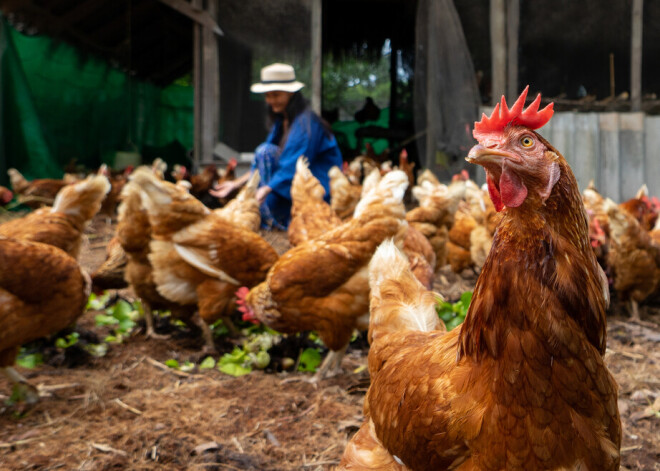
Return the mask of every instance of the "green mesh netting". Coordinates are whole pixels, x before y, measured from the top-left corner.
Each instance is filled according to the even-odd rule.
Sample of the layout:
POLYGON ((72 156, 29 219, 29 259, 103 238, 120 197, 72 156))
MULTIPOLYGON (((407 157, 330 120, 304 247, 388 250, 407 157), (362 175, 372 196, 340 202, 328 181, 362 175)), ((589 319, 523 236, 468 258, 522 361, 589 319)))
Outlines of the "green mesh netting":
POLYGON ((61 177, 65 166, 75 158, 76 163, 94 169, 104 162, 113 165, 117 151, 136 151, 142 154, 142 162, 150 162, 155 156, 160 156, 170 163, 186 163, 186 150, 193 146, 193 102, 194 92, 192 86, 176 84, 163 88, 133 79, 102 60, 82 54, 70 45, 42 36, 26 36, 15 30, 0 16, 0 152, 0 183, 7 184, 7 168, 16 167, 28 178, 61 177))
POLYGON ((337 121, 332 124, 332 128, 338 141, 349 149, 354 150, 359 154, 364 153, 364 143, 368 142, 372 144, 375 153, 378 154, 385 150, 389 146, 389 142, 385 139, 369 138, 363 138, 361 149, 358 149, 358 139, 355 132, 361 128, 369 126, 376 126, 384 128, 389 128, 389 108, 384 108, 381 112, 378 120, 374 121, 368 121, 361 123, 353 120, 347 121, 337 121))

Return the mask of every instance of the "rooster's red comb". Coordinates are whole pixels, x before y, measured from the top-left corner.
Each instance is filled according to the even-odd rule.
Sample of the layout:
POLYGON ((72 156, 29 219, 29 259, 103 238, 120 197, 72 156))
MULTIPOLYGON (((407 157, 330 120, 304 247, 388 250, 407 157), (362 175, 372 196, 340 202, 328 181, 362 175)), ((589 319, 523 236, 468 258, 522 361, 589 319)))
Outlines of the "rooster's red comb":
POLYGON ((541 94, 537 95, 536 99, 525 109, 523 109, 529 88, 529 84, 523 91, 510 110, 503 95, 500 102, 496 105, 490 117, 483 114, 481 121, 475 123, 473 131, 473 136, 479 141, 479 136, 502 131, 508 124, 524 126, 533 129, 538 129, 547 123, 551 118, 554 112, 552 102, 543 109, 539 111, 539 107, 541 99, 541 94))

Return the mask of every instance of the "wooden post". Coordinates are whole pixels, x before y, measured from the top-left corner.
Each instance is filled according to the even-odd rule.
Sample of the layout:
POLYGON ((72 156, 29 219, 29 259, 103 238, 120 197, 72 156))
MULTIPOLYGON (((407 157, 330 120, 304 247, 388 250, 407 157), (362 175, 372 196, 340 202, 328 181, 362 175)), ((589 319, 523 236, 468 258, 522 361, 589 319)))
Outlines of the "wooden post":
MULTIPOLYGON (((213 28, 196 22, 193 26, 194 46, 194 68, 193 72, 194 88, 194 140, 193 171, 198 172, 201 162, 212 159, 214 147, 217 141, 219 116, 219 67, 217 42, 213 28)), ((213 19, 217 15, 218 7, 218 0, 208 0, 208 6, 207 12, 213 19)), ((193 0, 191 4, 196 9, 203 10, 203 0, 193 0)))
POLYGON ((520 10, 520 0, 507 0, 506 12, 507 18, 507 95, 509 99, 513 99, 519 94, 518 85, 518 58, 519 36, 520 10))
POLYGON ((311 104, 312 110, 320 116, 322 105, 322 0, 312 0, 311 5, 311 52, 312 74, 311 78, 312 82, 312 91, 311 104))
MULTIPOLYGON (((204 76, 204 118, 203 127, 204 131, 203 142, 203 149, 200 162, 208 161, 213 159, 213 151, 215 146, 218 141, 219 127, 219 66, 218 41, 213 29, 207 25, 203 25, 204 76)), ((206 0, 207 4, 207 11, 210 17, 215 20, 218 14, 218 6, 219 0, 206 0)))
POLYGON ((398 107, 398 103, 396 90, 397 78, 398 53, 399 44, 397 31, 392 33, 390 40, 391 49, 390 60, 390 68, 389 72, 390 78, 390 112, 388 125, 390 128, 394 127, 398 107))
POLYGON ((632 5, 632 18, 631 41, 631 111, 641 111, 642 99, 642 43, 643 21, 643 0, 633 0, 632 5))
MULTIPOLYGON (((423 5, 426 10, 421 13, 426 16, 426 43, 423 50, 426 55, 424 59, 424 63, 426 67, 426 88, 424 92, 426 93, 426 155, 421 157, 425 158, 426 162, 422 161, 422 166, 427 167, 436 172, 440 171, 447 172, 447 168, 440 168, 441 164, 435 138, 436 134, 436 129, 439 124, 436 116, 434 112, 436 107, 432 104, 436 91, 433 85, 437 79, 435 72, 434 74, 436 64, 438 59, 431 53, 435 48, 431 46, 433 40, 433 36, 432 32, 435 25, 433 21, 438 13, 433 10, 433 0, 421 1, 419 5, 423 5)), ((445 162, 445 166, 449 166, 449 162, 445 162)))
POLYGON ((615 84, 615 69, 614 54, 610 52, 609 57, 609 61, 610 83, 610 97, 614 98, 616 93, 615 84))
MULTIPOLYGON (((202 152, 202 126, 201 128, 203 103, 202 92, 202 73, 203 69, 202 46, 202 26, 195 22, 193 25, 193 76, 194 98, 194 130, 193 153, 193 159, 192 166, 194 171, 199 168, 202 152)), ((192 0, 191 3, 194 8, 201 10, 202 4, 202 0, 192 0)))
POLYGON ((425 90, 427 103, 426 104, 426 119, 425 156, 420 156, 426 160, 422 162, 422 166, 429 168, 436 172, 438 171, 439 163, 438 161, 435 137, 435 128, 438 124, 434 111, 435 108, 433 104, 435 90, 433 87, 434 81, 437 79, 434 73, 434 67, 436 59, 431 53, 432 49, 430 46, 435 39, 436 28, 433 21, 436 15, 432 14, 432 0, 419 2, 420 8, 423 4, 427 11, 421 13, 426 15, 427 20, 426 29, 426 41, 423 49, 426 55, 424 59, 425 63, 426 83, 425 90))
POLYGON ((491 43, 492 77, 492 103, 493 105, 499 102, 501 96, 506 93, 506 79, 507 75, 506 71, 507 63, 506 57, 507 53, 506 38, 506 0, 490 0, 490 21, 491 43))

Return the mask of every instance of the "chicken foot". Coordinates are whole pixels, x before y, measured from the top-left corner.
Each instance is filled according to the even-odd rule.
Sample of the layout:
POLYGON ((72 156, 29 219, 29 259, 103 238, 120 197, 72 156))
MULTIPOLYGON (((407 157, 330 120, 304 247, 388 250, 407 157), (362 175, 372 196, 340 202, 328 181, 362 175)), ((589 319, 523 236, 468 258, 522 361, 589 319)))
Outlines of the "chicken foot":
POLYGON ((314 377, 314 381, 316 381, 331 377, 341 372, 341 363, 346 351, 348 344, 347 344, 338 351, 330 350, 329 351, 314 377))
POLYGON ((206 354, 216 354, 218 353, 215 346, 214 340, 213 333, 209 325, 204 320, 200 315, 198 311, 192 316, 191 321, 201 330, 204 341, 204 346, 202 352, 206 354))
POLYGON ((155 334, 153 311, 151 305, 143 300, 142 305, 143 307, 146 326, 146 332, 145 336, 148 338, 159 339, 167 339, 170 337, 167 335, 155 334))
POLYGON ((639 309, 639 304, 636 300, 631 300, 628 306, 629 311, 631 316, 630 318, 630 322, 643 326, 651 328, 655 328, 657 326, 652 322, 641 320, 639 309))
POLYGON ((12 367, 2 367, 0 371, 12 382, 14 390, 17 394, 19 398, 24 400, 28 404, 36 404, 39 399, 39 392, 37 387, 29 383, 27 379, 21 375, 12 367))
POLYGON ((641 320, 639 310, 639 305, 637 301, 633 299, 631 299, 629 305, 628 305, 631 317, 631 321, 638 322, 641 320))
POLYGON ((305 382, 315 384, 322 380, 336 375, 341 373, 341 362, 345 354, 348 344, 338 351, 329 350, 329 352, 314 376, 311 378, 303 376, 297 376, 285 379, 286 380, 281 381, 281 384, 293 382, 305 382))

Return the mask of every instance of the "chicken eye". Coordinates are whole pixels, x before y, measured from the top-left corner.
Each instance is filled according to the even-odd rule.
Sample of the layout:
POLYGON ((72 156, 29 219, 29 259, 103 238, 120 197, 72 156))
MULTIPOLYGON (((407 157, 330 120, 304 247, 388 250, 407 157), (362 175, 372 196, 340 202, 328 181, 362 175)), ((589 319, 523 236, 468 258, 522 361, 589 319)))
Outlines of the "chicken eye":
POLYGON ((527 148, 531 147, 534 143, 534 140, 529 136, 525 136, 521 138, 520 142, 523 147, 527 148))

